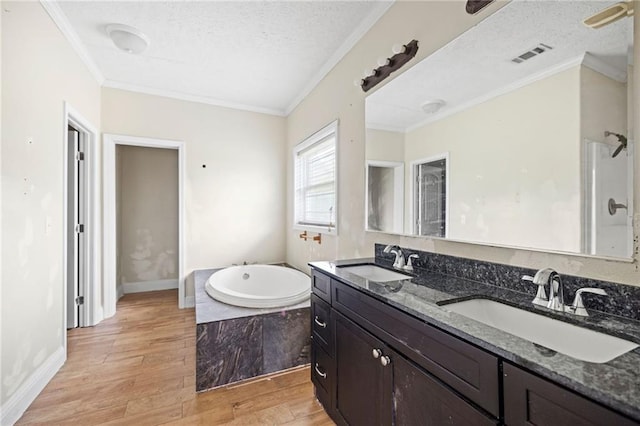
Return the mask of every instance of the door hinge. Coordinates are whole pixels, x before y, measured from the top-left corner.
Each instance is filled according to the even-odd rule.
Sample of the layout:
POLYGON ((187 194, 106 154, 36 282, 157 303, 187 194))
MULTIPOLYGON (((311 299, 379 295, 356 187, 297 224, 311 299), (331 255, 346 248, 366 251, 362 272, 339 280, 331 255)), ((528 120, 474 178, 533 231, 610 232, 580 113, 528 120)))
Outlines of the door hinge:
POLYGON ((84 225, 82 224, 77 224, 75 227, 75 232, 78 233, 83 233, 84 231, 84 225))
POLYGON ((76 305, 83 305, 84 303, 84 296, 78 296, 80 297, 76 297, 75 301, 76 305))
POLYGON ((84 152, 78 151, 80 152, 76 152, 76 160, 79 161, 83 161, 84 159, 84 152))

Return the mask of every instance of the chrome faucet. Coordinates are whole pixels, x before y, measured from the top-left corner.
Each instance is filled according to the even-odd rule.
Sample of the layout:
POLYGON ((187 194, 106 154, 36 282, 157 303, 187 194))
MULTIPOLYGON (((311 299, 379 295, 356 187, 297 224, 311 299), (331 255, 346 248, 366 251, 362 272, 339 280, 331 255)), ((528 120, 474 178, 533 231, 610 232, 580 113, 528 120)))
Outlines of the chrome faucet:
POLYGON ((393 266, 395 268, 403 269, 405 265, 405 260, 401 250, 399 247, 392 245, 387 245, 383 251, 385 252, 383 253, 392 253, 396 255, 395 260, 393 266), (398 249, 397 250, 392 248, 396 247, 398 249))
POLYGON ((560 275, 554 270, 550 268, 538 270, 534 277, 528 276, 526 275, 522 277, 523 280, 532 282, 533 284, 538 285, 538 290, 533 302, 535 304, 545 306, 550 309, 564 312, 564 291, 560 275), (547 297, 544 287, 548 285, 549 287, 549 297, 547 297))
POLYGON ((578 316, 589 316, 582 299, 582 293, 590 293, 600 295, 607 295, 606 291, 602 289, 589 287, 577 289, 572 305, 565 306, 564 297, 564 291, 560 275, 554 270, 550 268, 546 268, 538 271, 534 277, 524 275, 522 279, 538 285, 538 291, 532 303, 543 306, 556 311, 571 313, 578 316), (549 297, 547 298, 544 287, 549 284, 549 297))

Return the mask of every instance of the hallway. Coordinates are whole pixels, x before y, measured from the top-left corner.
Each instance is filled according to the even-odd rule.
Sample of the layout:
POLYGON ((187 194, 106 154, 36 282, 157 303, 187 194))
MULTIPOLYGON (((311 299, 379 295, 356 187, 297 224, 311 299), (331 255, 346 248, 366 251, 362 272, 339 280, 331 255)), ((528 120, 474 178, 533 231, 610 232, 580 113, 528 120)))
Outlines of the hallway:
POLYGON ((195 393, 195 310, 177 308, 177 289, 153 292, 128 294, 119 300, 116 315, 95 327, 70 330, 68 336, 68 358, 66 363, 16 424, 71 424, 94 425, 98 424, 141 425, 176 424, 241 425, 263 424, 322 425, 333 424, 314 398, 308 367, 240 385, 230 386, 199 394, 195 393))

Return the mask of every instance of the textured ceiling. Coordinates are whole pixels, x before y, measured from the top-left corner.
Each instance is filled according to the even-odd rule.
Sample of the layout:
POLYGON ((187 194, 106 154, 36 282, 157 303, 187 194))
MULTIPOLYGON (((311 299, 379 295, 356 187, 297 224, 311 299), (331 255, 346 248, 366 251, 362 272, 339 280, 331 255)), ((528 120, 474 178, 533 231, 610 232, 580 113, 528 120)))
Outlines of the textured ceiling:
POLYGON ((604 70, 622 80, 626 78, 628 49, 632 38, 632 19, 624 19, 597 30, 587 28, 582 23, 583 19, 616 2, 610 1, 530 1, 514 0, 450 43, 425 59, 367 98, 366 103, 367 126, 371 128, 406 131, 465 108, 492 96, 516 87, 534 76, 540 77, 570 64, 577 65, 586 52, 588 61, 600 71, 604 70), (511 59, 535 47, 541 42, 554 48, 521 64, 512 63, 511 59), (446 103, 439 113, 428 117, 420 106, 429 99, 443 99, 446 103))
POLYGON ((281 114, 288 113, 306 92, 310 90, 368 28, 384 13, 391 3, 374 1, 285 1, 145 2, 63 1, 57 3, 80 43, 106 80, 105 85, 155 93, 195 98, 216 104, 281 114), (125 24, 138 28, 149 37, 150 45, 142 55, 131 55, 116 49, 106 34, 105 26, 112 23, 125 24))

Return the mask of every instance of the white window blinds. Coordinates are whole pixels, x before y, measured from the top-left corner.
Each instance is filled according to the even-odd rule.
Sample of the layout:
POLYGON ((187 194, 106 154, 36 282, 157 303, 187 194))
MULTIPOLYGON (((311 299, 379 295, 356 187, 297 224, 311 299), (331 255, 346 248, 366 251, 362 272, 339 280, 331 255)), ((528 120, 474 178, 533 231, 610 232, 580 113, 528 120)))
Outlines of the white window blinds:
POLYGON ((295 186, 295 227, 320 232, 336 234, 336 156, 337 134, 337 121, 321 130, 294 148, 295 186))

